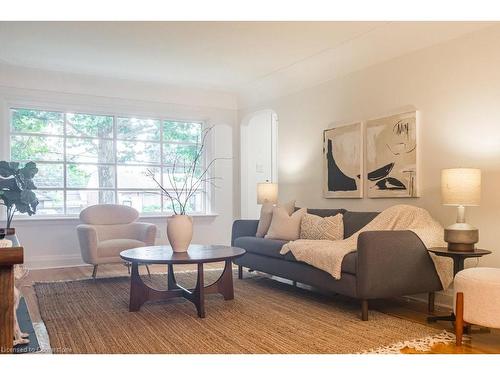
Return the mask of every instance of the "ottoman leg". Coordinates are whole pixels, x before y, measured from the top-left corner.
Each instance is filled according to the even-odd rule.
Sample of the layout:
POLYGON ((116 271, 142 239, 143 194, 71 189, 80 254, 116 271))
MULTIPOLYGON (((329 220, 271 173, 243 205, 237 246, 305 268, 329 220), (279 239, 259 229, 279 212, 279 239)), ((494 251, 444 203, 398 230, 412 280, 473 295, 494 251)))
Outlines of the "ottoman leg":
POLYGON ((459 291, 456 295, 456 315, 455 328, 456 342, 456 346, 461 346, 462 344, 462 339, 464 327, 463 313, 464 307, 463 293, 459 291))

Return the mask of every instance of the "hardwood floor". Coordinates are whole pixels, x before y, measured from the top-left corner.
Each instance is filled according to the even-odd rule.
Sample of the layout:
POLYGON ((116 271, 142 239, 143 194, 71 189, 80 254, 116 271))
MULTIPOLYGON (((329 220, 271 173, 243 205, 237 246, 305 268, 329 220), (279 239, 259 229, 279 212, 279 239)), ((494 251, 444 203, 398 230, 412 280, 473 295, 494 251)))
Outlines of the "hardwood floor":
MULTIPOLYGON (((88 266, 75 267, 40 270, 33 270, 22 280, 18 284, 26 300, 31 317, 34 322, 41 321, 33 286, 33 282, 48 281, 73 280, 85 278, 89 278, 92 272, 92 267, 88 266)), ((435 345, 430 352, 424 354, 485 354, 500 353, 500 330, 489 329, 473 326, 470 340, 464 342, 463 347, 457 347, 453 344, 446 345, 442 344, 435 345)), ((379 300, 370 302, 370 308, 395 316, 446 330, 454 331, 450 322, 440 322, 429 324, 425 321, 428 315, 426 303, 404 298, 379 300)), ((127 269, 123 264, 99 266, 98 277, 114 277, 127 275, 127 269)), ((151 273, 165 272, 165 266, 150 266, 151 273)), ((194 270, 192 265, 178 265, 175 270, 194 270)), ((223 268, 223 263, 214 263, 206 266, 206 268, 223 268)), ((450 312, 436 307, 435 315, 443 315, 450 312)), ((402 353, 422 353, 406 349, 402 353)), ((141 267, 140 274, 146 274, 145 268, 141 267)))

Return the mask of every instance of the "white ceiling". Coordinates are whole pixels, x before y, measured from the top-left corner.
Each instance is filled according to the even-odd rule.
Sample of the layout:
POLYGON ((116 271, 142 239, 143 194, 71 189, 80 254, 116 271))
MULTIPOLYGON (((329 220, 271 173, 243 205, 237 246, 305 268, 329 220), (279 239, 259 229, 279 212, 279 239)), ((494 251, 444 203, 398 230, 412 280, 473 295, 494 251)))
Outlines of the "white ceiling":
POLYGON ((141 81, 149 81, 181 86, 220 90, 237 93, 244 102, 250 103, 290 93, 407 53, 411 51, 433 45, 491 25, 491 23, 464 22, 173 22, 0 22, 0 61, 10 64, 52 70, 141 81))

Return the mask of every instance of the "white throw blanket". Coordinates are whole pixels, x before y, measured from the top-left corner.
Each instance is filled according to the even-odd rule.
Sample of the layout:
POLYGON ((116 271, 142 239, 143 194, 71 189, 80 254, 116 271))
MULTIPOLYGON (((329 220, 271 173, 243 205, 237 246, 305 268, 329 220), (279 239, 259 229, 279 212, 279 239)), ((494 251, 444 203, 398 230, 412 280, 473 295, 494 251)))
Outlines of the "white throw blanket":
MULTIPOLYGON (((296 240, 283 245, 280 254, 287 254, 290 250, 297 260, 305 262, 329 273, 336 279, 341 279, 341 267, 344 256, 356 250, 358 237, 360 233, 367 231, 394 230, 409 230, 417 234, 427 248, 434 247, 446 246, 443 239, 444 231, 442 226, 424 209, 407 205, 395 205, 383 211, 368 224, 348 238, 336 241, 320 240, 296 240)), ((453 282, 452 268, 452 260, 429 253, 433 261, 444 290, 453 282)))

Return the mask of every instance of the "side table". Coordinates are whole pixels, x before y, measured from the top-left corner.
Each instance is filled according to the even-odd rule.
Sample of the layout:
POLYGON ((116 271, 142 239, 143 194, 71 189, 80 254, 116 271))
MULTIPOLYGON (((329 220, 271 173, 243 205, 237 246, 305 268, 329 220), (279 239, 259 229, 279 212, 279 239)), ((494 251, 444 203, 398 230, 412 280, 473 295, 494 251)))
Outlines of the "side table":
MULTIPOLYGON (((486 250, 482 249, 475 249, 472 251, 458 251, 450 250, 445 247, 428 248, 428 250, 432 253, 438 256, 442 256, 452 258, 453 262, 453 276, 464 269, 464 263, 465 259, 470 258, 477 258, 481 257, 485 255, 491 254, 491 251, 486 250)), ((452 312, 449 316, 429 316, 427 319, 428 322, 445 321, 455 321, 455 316, 452 312)))

